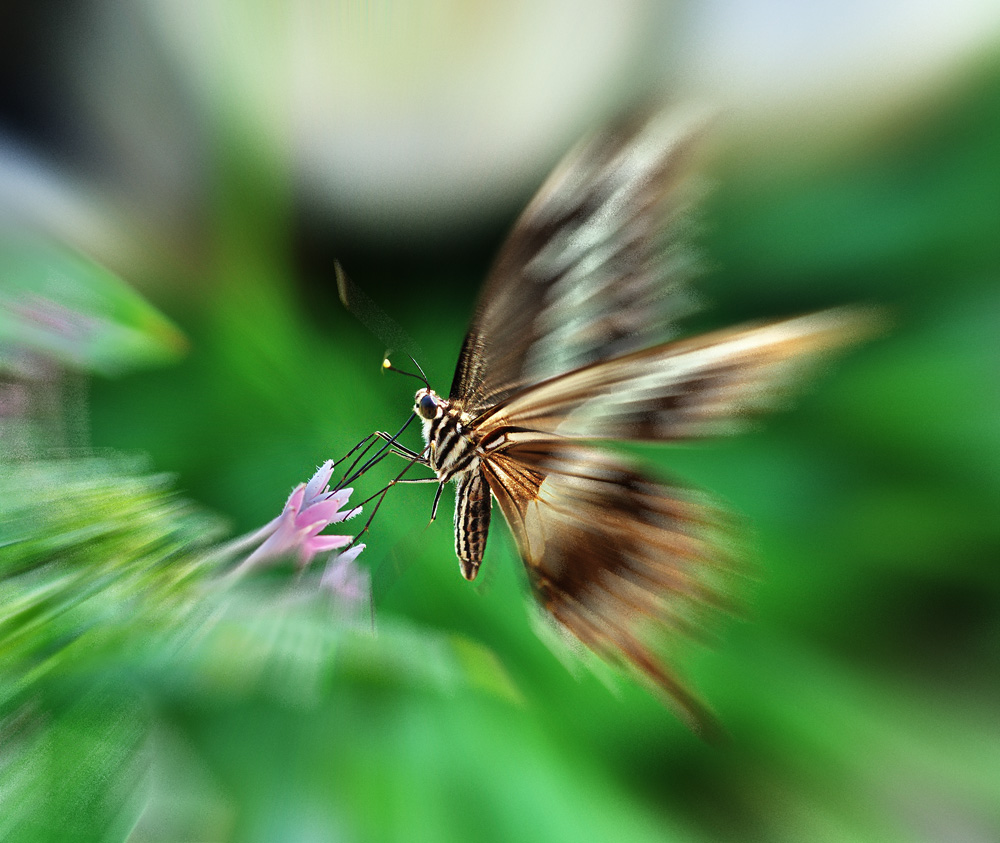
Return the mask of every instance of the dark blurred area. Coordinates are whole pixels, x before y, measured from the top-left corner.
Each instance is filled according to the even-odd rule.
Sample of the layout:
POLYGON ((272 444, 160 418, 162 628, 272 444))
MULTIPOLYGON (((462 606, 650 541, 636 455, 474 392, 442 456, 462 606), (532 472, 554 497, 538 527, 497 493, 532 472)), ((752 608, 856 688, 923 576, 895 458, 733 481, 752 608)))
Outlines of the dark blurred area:
MULTIPOLYGON (((1000 16, 996 3, 653 3, 425 4, 116 2, 8 2, 0 35, 0 467, 2 477, 0 634, 0 803, 17 798, 26 826, 0 818, 0 836, 11 839, 416 840, 993 841, 1000 838, 1000 16), (702 744, 640 683, 539 636, 513 542, 496 517, 480 585, 463 582, 453 553, 450 516, 428 526, 433 486, 393 489, 366 538, 376 634, 342 630, 312 604, 298 613, 256 591, 246 604, 208 597, 199 627, 168 599, 184 545, 254 529, 276 515, 292 487, 375 429, 396 431, 411 409, 415 381, 382 371, 383 352, 413 353, 439 393, 446 391, 477 290, 505 234, 555 162, 585 132, 651 101, 709 104, 719 115, 703 152, 704 195, 692 237, 702 260, 701 310, 684 324, 689 332, 856 303, 883 307, 888 330, 820 371, 791 405, 738 438, 666 448, 633 448, 653 473, 703 488, 733 512, 749 562, 744 615, 720 619, 710 647, 684 647, 685 670, 731 735, 721 747, 702 744), (115 614, 118 563, 87 580, 60 579, 60 610, 33 616, 19 602, 44 590, 24 573, 31 546, 132 561, 119 545, 87 538, 105 516, 116 531, 143 522, 135 559, 158 547, 168 563, 122 592, 137 604, 157 602, 170 645, 142 645, 147 615, 115 614), (178 506, 155 497, 162 481, 121 481, 57 462, 124 454, 217 519, 170 521, 178 506), (102 623, 112 630, 102 648, 51 661, 75 632, 102 623), (375 308, 352 316, 337 299, 335 261, 375 308)), ((355 499, 367 498, 392 474, 360 479, 355 499)))

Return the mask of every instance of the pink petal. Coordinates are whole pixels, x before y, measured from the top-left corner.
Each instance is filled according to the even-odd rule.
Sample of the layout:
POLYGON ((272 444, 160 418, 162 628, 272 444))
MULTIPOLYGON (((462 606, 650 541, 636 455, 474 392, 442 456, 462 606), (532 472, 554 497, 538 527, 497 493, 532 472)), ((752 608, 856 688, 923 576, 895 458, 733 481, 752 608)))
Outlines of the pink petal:
POLYGON ((318 553, 342 547, 348 544, 353 540, 352 536, 331 535, 313 536, 306 537, 299 549, 299 558, 302 565, 307 566, 318 553))
POLYGON ((305 493, 306 484, 298 484, 295 488, 286 502, 283 512, 291 511, 297 514, 301 508, 305 493))
POLYGON ((367 571, 357 567, 353 564, 358 554, 364 549, 365 545, 361 544, 354 547, 335 557, 329 561, 321 578, 321 587, 327 588, 336 595, 354 602, 358 602, 364 598, 369 589, 369 576, 367 571))
POLYGON ((296 522, 299 527, 306 527, 318 523, 325 525, 342 518, 337 518, 341 503, 331 499, 316 503, 303 509, 296 517, 296 522))
POLYGON ((336 523, 353 518, 363 511, 363 507, 360 506, 346 512, 338 513, 337 517, 330 522, 332 523, 336 523))
POLYGON ((354 561, 361 552, 365 549, 366 545, 362 543, 351 548, 338 555, 336 559, 337 563, 349 563, 354 561))
POLYGON ((350 496, 353 492, 353 487, 348 487, 346 488, 340 489, 333 492, 325 499, 329 501, 336 501, 338 505, 338 508, 346 504, 350 496))
POLYGON ((318 535, 307 540, 306 545, 316 553, 339 548, 349 544, 353 540, 353 536, 329 535, 318 535))
POLYGON ((300 547, 305 537, 304 531, 297 530, 291 517, 282 517, 277 528, 247 559, 246 563, 258 563, 262 561, 276 559, 290 554, 300 547))
POLYGON ((318 497, 324 493, 332 475, 334 464, 334 460, 328 460, 318 467, 312 478, 308 482, 305 488, 305 500, 308 505, 318 497))

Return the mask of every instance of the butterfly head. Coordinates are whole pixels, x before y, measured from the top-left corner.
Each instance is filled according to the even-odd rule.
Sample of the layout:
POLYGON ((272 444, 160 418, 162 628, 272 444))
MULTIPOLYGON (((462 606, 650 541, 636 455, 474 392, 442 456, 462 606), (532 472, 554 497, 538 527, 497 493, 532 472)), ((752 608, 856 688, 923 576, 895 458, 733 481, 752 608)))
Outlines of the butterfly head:
POLYGON ((415 397, 415 403, 414 412, 424 420, 431 420, 443 414, 446 402, 441 399, 434 391, 428 388, 417 390, 415 397))

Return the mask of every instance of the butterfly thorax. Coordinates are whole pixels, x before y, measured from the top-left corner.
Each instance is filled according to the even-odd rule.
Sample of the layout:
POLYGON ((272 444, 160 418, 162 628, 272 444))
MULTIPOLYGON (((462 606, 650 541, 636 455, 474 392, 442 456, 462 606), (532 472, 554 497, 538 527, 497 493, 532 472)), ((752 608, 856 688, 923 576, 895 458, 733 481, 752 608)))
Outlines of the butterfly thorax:
POLYGON ((471 425, 471 417, 452 401, 442 399, 429 389, 423 389, 417 392, 415 399, 415 411, 422 420, 428 463, 442 484, 453 479, 457 481, 455 517, 456 555, 458 555, 463 576, 470 580, 475 578, 484 554, 489 525, 492 502, 489 489, 481 469, 477 435, 471 425))
POLYGON ((417 393, 416 408, 423 422, 423 433, 427 448, 427 456, 430 465, 442 483, 454 479, 460 474, 478 469, 477 438, 470 425, 471 418, 452 402, 442 399, 430 390, 422 390, 417 393))

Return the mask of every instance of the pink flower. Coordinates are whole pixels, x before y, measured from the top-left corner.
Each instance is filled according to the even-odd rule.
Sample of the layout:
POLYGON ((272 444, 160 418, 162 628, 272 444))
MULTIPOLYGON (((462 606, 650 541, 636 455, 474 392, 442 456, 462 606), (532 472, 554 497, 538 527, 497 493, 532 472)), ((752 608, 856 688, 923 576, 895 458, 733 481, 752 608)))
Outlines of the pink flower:
POLYGON ((360 544, 333 557, 327 564, 320 582, 320 587, 330 592, 338 603, 355 610, 363 608, 370 600, 370 579, 368 571, 356 565, 355 560, 365 545, 360 544))
MULTIPOLYGON (((291 556, 297 556, 300 567, 305 568, 318 553, 342 548, 354 541, 351 535, 320 535, 321 531, 329 525, 347 520, 362 512, 360 507, 345 511, 341 511, 354 489, 348 488, 330 491, 328 487, 335 461, 329 460, 318 468, 308 483, 296 486, 287 501, 281 514, 257 534, 268 538, 238 567, 244 570, 291 556)), ((353 560, 364 546, 360 545, 342 554, 353 560)))

